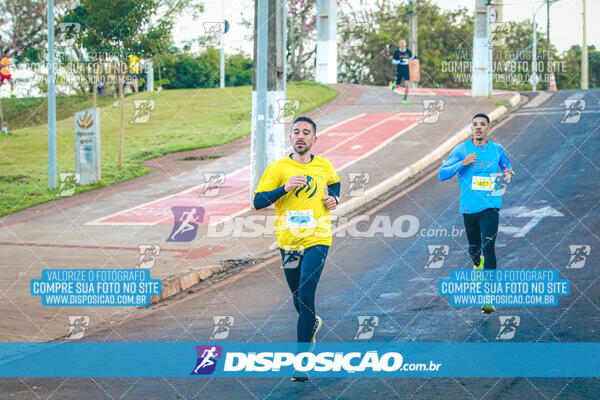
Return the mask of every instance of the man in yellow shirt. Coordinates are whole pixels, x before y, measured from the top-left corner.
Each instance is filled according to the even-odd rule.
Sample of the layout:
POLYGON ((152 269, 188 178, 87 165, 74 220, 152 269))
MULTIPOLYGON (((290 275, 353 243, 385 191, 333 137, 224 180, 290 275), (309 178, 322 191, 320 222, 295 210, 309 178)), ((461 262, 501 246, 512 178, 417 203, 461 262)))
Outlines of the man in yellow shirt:
MULTIPOLYGON (((339 202, 340 180, 329 160, 312 154, 311 147, 317 140, 315 123, 309 117, 297 117, 293 124, 290 139, 294 151, 286 157, 276 161, 267 167, 255 192, 254 207, 258 210, 275 203, 276 213, 275 230, 282 258, 285 277, 293 297, 293 303, 299 315, 297 325, 297 342, 314 344, 317 331, 322 327, 322 319, 315 314, 315 292, 332 240, 330 210, 334 210, 339 202)), ((309 378, 294 376, 292 381, 304 381, 309 378)))
POLYGON ((140 58, 132 54, 129 57, 129 71, 128 84, 132 86, 134 92, 138 94, 139 86, 140 69, 141 63, 140 58))
POLYGON ((6 79, 9 83, 10 87, 10 96, 15 98, 14 91, 14 86, 11 74, 11 63, 8 57, 9 55, 9 51, 5 50, 2 55, 2 57, 0 60, 0 88, 6 79))

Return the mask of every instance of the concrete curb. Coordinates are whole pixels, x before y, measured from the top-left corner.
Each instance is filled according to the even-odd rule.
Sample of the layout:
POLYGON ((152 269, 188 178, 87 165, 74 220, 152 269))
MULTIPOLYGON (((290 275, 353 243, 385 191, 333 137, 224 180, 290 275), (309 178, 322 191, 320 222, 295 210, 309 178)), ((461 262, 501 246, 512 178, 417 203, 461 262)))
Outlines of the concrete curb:
MULTIPOLYGON (((339 216, 344 216, 378 198, 417 174, 452 150, 456 145, 463 141, 471 134, 470 125, 467 125, 437 148, 420 159, 384 181, 366 191, 361 197, 345 202, 338 207, 332 214, 339 216)), ((500 106, 488 114, 491 121, 495 121, 508 112, 508 109, 504 106, 500 106)), ((508 102, 513 107, 521 101, 521 94, 515 93, 508 102)))
MULTIPOLYGON (((380 197, 402 183, 418 174, 434 162, 440 159, 458 144, 466 139, 471 134, 470 125, 467 125, 437 148, 401 171, 375 186, 365 191, 363 195, 340 205, 332 214, 339 217, 349 214, 380 197)), ((194 268, 182 274, 167 278, 162 280, 162 295, 151 297, 151 304, 155 304, 164 299, 179 293, 208 278, 230 268, 222 265, 194 268)), ((257 253, 260 258, 268 258, 279 254, 277 242, 275 241, 268 250, 257 253)), ((491 121, 497 120, 509 110, 504 106, 500 106, 488 114, 491 121)), ((520 93, 515 93, 508 102, 513 107, 521 101, 520 93)))
POLYGON ((159 296, 151 296, 151 304, 155 304, 164 299, 181 292, 202 281, 203 281, 217 273, 225 271, 228 267, 221 265, 214 265, 216 266, 211 266, 199 268, 193 268, 184 273, 167 278, 162 280, 162 294, 159 296))

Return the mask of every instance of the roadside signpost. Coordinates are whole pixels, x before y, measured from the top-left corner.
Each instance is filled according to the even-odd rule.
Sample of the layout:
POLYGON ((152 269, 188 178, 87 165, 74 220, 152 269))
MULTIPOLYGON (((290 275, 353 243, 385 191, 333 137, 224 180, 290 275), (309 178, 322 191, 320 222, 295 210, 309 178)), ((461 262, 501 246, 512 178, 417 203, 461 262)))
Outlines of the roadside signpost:
POLYGON ((76 112, 74 120, 75 144, 75 157, 76 173, 80 174, 79 185, 87 185, 96 183, 101 180, 101 152, 99 107, 76 112))

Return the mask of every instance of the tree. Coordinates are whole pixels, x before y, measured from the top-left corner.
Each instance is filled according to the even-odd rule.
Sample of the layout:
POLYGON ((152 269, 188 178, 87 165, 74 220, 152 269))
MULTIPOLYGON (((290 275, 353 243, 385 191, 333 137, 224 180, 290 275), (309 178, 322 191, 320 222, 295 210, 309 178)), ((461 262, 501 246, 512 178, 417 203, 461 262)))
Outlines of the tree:
MULTIPOLYGON (((288 81, 299 81, 310 79, 314 76, 314 59, 316 56, 316 41, 315 37, 316 27, 316 0, 286 0, 287 18, 286 40, 287 46, 286 50, 287 78, 288 81)), ((254 18, 242 19, 241 24, 253 32, 254 30, 254 18)), ((253 40, 253 36, 248 36, 247 40, 253 40)))
POLYGON ((171 33, 173 25, 177 18, 184 14, 195 18, 204 11, 204 6, 201 0, 159 0, 158 13, 162 18, 153 26, 147 36, 147 41, 143 44, 146 56, 152 59, 153 64, 157 64, 158 87, 161 87, 162 83, 161 64, 160 65, 161 56, 168 52, 168 48, 172 46, 171 33))
MULTIPOLYGON (((219 66, 220 50, 210 47, 199 55, 195 56, 186 52, 180 52, 175 48, 171 49, 172 54, 165 55, 161 57, 159 62, 163 66, 164 74, 164 84, 166 89, 200 88, 214 88, 219 87, 219 66)), ((252 85, 252 59, 241 53, 227 56, 225 67, 226 77, 226 86, 252 85)))
POLYGON ((111 49, 111 55, 114 60, 120 101, 120 145, 118 161, 118 169, 122 170, 124 147, 124 98, 123 89, 125 78, 128 72, 127 58, 129 54, 139 54, 145 51, 143 38, 149 33, 151 18, 155 13, 159 5, 158 0, 104 0, 100 2, 95 0, 81 0, 80 5, 74 9, 69 18, 81 24, 82 35, 80 41, 87 50, 96 51, 107 48, 111 49))
MULTIPOLYGON (((43 54, 43 49, 47 42, 47 0, 3 0, 0 9, 0 48, 10 50, 13 56, 16 61, 21 61, 25 59, 36 62, 41 61, 40 54, 43 54)), ((77 0, 55 0, 55 15, 58 20, 68 9, 72 8, 77 0)))
MULTIPOLYGON (((408 2, 396 0, 379 0, 374 3, 361 2, 359 7, 340 7, 340 10, 348 10, 340 16, 338 58, 339 66, 338 79, 343 82, 382 85, 395 78, 395 67, 389 62, 400 38, 408 38, 408 2)), ((472 67, 473 19, 465 7, 450 11, 443 11, 430 0, 419 0, 417 9, 419 25, 418 31, 419 53, 421 68, 421 85, 427 87, 470 88, 472 67)), ((490 40, 493 50, 494 87, 499 89, 530 90, 528 81, 531 74, 532 43, 531 20, 505 23, 490 40)), ((557 72, 557 80, 561 88, 578 87, 579 78, 580 50, 576 46, 560 57, 555 47, 551 47, 551 60, 561 70, 557 72)), ((548 79, 545 48, 547 42, 542 32, 538 32, 538 74, 542 82, 548 79)), ((594 81, 592 77, 598 61, 590 55, 590 83, 594 81)))
MULTIPOLYGON (((339 34, 342 38, 339 53, 339 79, 344 82, 383 85, 395 77, 395 68, 390 61, 394 50, 401 38, 408 39, 408 26, 409 14, 408 3, 395 0, 378 0, 374 5, 361 7, 340 7, 351 11, 343 15, 339 34), (350 39, 350 46, 346 45, 350 39)), ((450 73, 441 69, 442 61, 455 58, 464 51, 470 52, 472 47, 472 18, 464 7, 454 11, 443 11, 429 0, 420 0, 418 4, 419 32, 419 56, 421 63, 421 84, 435 87, 446 84, 450 79, 450 73)))
POLYGON ((157 67, 158 75, 158 87, 162 87, 161 65, 160 61, 162 55, 166 53, 172 44, 171 35, 171 31, 173 26, 173 22, 170 19, 159 21, 142 40, 141 47, 143 48, 143 52, 146 57, 150 58, 157 67))
POLYGON ((316 32, 316 1, 304 0, 287 0, 287 47, 286 51, 287 67, 287 79, 291 81, 300 81, 305 80, 314 74, 314 63, 309 61, 311 58, 316 57, 315 32, 316 32))
POLYGON ((230 55, 227 59, 226 66, 226 86, 237 86, 252 85, 253 70, 252 59, 241 53, 230 55))
MULTIPOLYGON (((567 51, 563 53, 561 59, 565 65, 556 72, 556 79, 558 88, 563 89, 577 89, 581 87, 581 57, 582 49, 580 45, 574 45, 567 51)), ((600 52, 594 45, 588 45, 588 64, 589 88, 600 88, 600 52)))
MULTIPOLYGON (((505 33, 502 46, 494 46, 494 88, 512 90, 531 90, 529 79, 532 73, 532 24, 531 20, 525 20, 520 22, 515 22, 505 23, 503 29, 505 33)), ((538 65, 536 73, 540 78, 540 84, 547 82, 549 78, 547 68, 547 55, 545 51, 547 42, 543 32, 538 31, 537 56, 538 65)), ((554 61, 558 59, 556 48, 551 45, 551 57, 554 61)))
MULTIPOLYGON (((155 14, 160 18, 152 18, 146 21, 143 31, 139 36, 139 42, 135 47, 136 55, 145 59, 150 59, 155 62, 160 59, 158 56, 166 53, 172 44, 171 32, 175 20, 183 14, 197 16, 205 10, 201 0, 156 0, 155 7, 155 14)), ((111 61, 114 48, 110 43, 109 38, 102 36, 103 32, 95 32, 96 28, 88 29, 88 23, 95 21, 88 21, 89 15, 85 7, 77 7, 67 13, 61 22, 76 22, 82 24, 82 33, 73 50, 77 58, 74 62, 86 64, 91 68, 83 69, 86 80, 94 94, 94 105, 96 94, 96 87, 98 80, 98 74, 106 61, 111 61), (93 74, 93 86, 90 78, 93 74)), ((161 70, 159 64, 158 68, 159 84, 161 70)), ((79 90, 75 87, 81 94, 85 95, 85 90, 79 90)))
POLYGON ((160 17, 162 21, 175 22, 181 15, 191 16, 195 18, 199 16, 204 10, 204 6, 202 0, 158 0, 158 6, 157 13, 160 17))

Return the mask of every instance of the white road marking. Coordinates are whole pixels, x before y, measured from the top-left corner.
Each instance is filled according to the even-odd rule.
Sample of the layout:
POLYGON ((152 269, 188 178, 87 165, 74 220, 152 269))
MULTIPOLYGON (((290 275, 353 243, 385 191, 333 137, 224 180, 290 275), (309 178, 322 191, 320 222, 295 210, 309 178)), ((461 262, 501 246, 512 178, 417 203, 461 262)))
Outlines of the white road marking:
POLYGON ((522 108, 536 108, 541 104, 547 100, 552 94, 549 92, 539 92, 539 94, 532 100, 523 106, 522 108))
POLYGON ((568 97, 567 96, 567 100, 579 100, 584 98, 586 94, 586 92, 584 91, 579 91, 574 94, 568 97))
POLYGON ((523 237, 535 227, 544 217, 561 217, 565 215, 557 210, 549 206, 548 206, 533 210, 523 206, 519 206, 506 209, 501 211, 502 215, 513 218, 531 218, 524 226, 520 228, 512 226, 500 226, 499 231, 504 233, 511 234, 515 237, 523 237))
MULTIPOLYGON (((521 112, 513 113, 513 115, 521 116, 530 115, 562 115, 566 114, 564 109, 561 111, 548 111, 542 112, 538 111, 526 112, 521 112)), ((599 114, 600 110, 586 110, 584 111, 580 111, 581 114, 599 114)))

